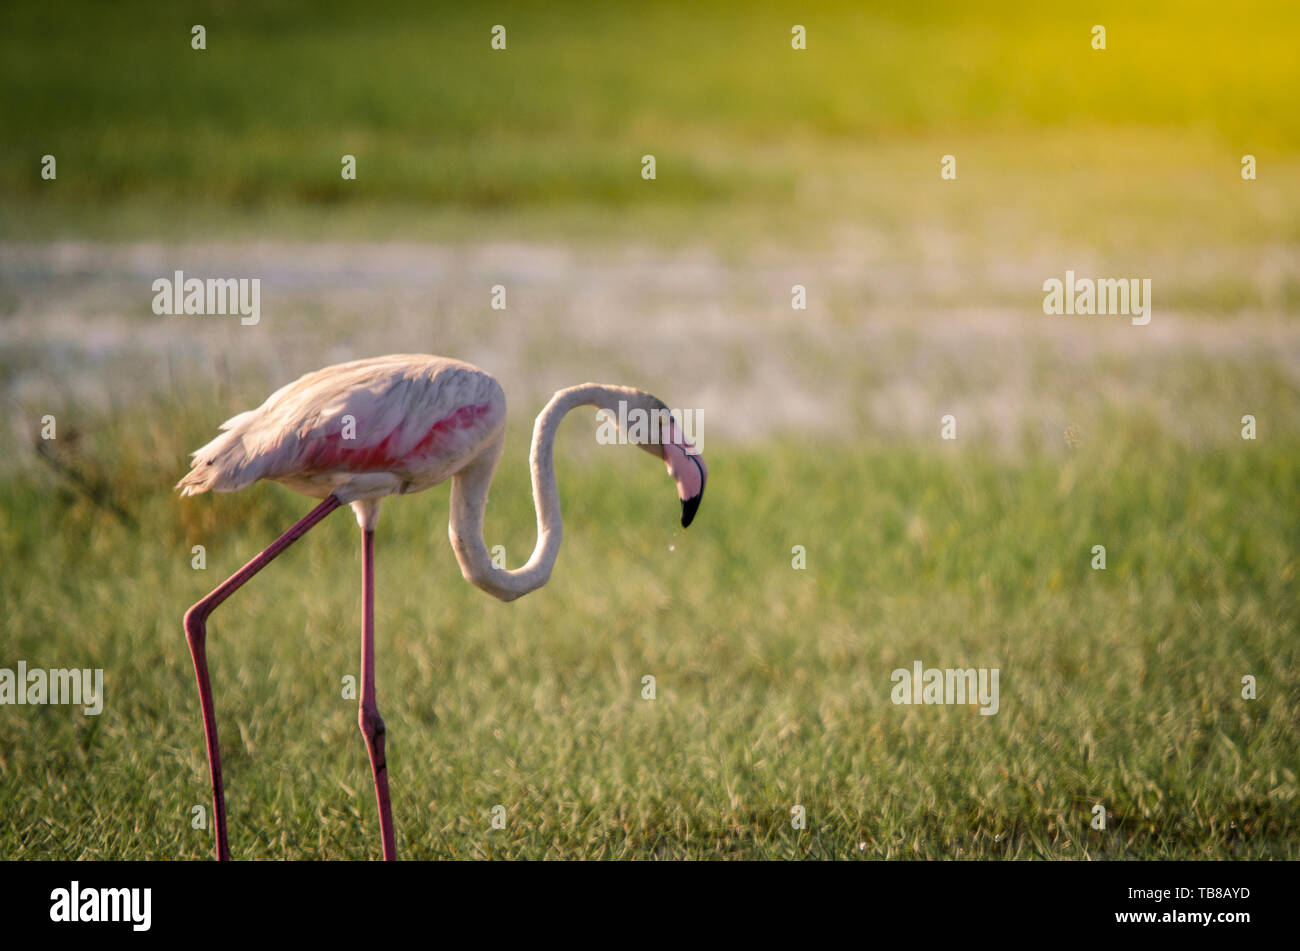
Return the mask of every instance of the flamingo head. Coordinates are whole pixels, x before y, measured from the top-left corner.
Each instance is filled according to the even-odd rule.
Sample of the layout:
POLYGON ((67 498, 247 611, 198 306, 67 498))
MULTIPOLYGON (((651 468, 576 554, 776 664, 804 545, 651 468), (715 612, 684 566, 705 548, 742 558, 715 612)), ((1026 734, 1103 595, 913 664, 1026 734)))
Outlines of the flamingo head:
POLYGON ((691 525, 698 511, 707 479, 708 471, 698 447, 688 439, 667 405, 648 392, 628 387, 590 385, 602 390, 600 418, 601 414, 618 429, 627 429, 621 438, 662 459, 676 484, 681 505, 681 523, 684 528, 691 525))
POLYGON ((681 503, 681 523, 684 528, 690 526, 699 508, 707 479, 708 471, 700 451, 686 437, 677 423, 660 403, 666 420, 659 444, 644 447, 651 451, 657 450, 662 456, 668 472, 675 481, 681 503))

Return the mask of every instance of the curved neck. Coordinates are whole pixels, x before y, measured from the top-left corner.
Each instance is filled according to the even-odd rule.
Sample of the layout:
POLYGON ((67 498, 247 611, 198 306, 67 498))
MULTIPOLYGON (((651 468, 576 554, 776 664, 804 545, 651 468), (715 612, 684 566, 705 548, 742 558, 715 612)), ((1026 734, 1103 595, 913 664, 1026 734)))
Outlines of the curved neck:
POLYGON ((580 406, 597 406, 617 414, 620 400, 631 406, 641 406, 648 401, 663 406, 647 394, 636 389, 587 383, 558 391, 536 418, 530 454, 530 469, 538 536, 534 550, 526 563, 515 571, 494 566, 483 539, 483 519, 489 488, 504 441, 504 434, 452 478, 449 530, 451 543, 466 580, 503 601, 511 601, 548 583, 562 541, 562 521, 554 468, 553 447, 560 422, 569 411, 580 406))

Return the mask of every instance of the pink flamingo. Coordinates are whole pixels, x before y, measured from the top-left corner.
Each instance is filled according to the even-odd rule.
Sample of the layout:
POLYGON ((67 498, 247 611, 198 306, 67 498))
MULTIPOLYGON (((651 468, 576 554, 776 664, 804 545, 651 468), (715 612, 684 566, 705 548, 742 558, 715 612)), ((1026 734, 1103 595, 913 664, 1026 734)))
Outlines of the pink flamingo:
POLYGON ((185 614, 184 625, 196 672, 212 783, 218 859, 230 859, 215 712, 205 653, 206 621, 215 608, 338 506, 351 504, 362 531, 362 682, 358 719, 372 766, 385 861, 396 857, 384 748, 385 729, 376 702, 373 632, 373 539, 382 498, 420 491, 451 478, 449 538, 465 579, 503 601, 513 600, 548 583, 563 536, 552 446, 562 417, 577 406, 596 406, 628 420, 635 409, 658 422, 658 440, 636 443, 663 460, 677 484, 683 526, 689 526, 698 508, 708 474, 701 458, 672 421, 663 402, 638 389, 589 383, 559 390, 536 418, 530 454, 531 477, 539 536, 530 559, 518 570, 494 567, 481 533, 491 480, 503 447, 506 408, 503 390, 491 375, 467 363, 430 355, 390 355, 332 366, 308 374, 272 394, 260 407, 228 419, 221 435, 194 453, 190 471, 177 483, 182 495, 239 490, 261 479, 275 480, 323 502, 185 614))

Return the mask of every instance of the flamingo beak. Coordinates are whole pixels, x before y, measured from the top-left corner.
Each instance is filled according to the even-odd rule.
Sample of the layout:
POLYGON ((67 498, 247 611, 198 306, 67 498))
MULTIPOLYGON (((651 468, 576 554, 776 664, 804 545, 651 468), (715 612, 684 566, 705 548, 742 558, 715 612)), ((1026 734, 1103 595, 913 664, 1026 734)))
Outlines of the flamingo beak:
POLYGON ((686 444, 667 443, 662 446, 667 470, 677 483, 678 493, 681 503, 681 523, 684 528, 691 525, 699 508, 707 479, 707 469, 701 455, 686 444))

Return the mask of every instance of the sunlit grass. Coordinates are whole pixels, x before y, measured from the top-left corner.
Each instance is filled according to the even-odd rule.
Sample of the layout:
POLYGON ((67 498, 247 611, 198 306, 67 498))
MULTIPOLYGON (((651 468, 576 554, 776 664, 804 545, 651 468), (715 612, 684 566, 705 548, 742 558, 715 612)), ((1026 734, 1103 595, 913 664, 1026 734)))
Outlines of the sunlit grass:
POLYGON ((777 4, 663 4, 593 10, 589 4, 497 4, 490 13, 466 6, 413 3, 374 11, 350 3, 253 5, 205 4, 167 11, 148 3, 9 4, 0 18, 0 182, 6 193, 0 233, 13 240, 79 231, 121 237, 248 230, 363 237, 392 232, 457 234, 466 219, 508 229, 540 225, 578 233, 622 227, 654 235, 788 233, 792 226, 816 233, 831 217, 881 224, 942 214, 973 221, 977 234, 1014 235, 1033 248, 1041 235, 1137 243, 1167 236, 1129 227, 1144 220, 1257 243, 1296 238, 1295 190, 1278 186, 1294 176, 1300 129, 1292 94, 1300 79, 1294 47, 1300 26, 1294 5, 1266 2, 1228 15, 1212 4, 1098 4, 1078 13, 1040 4, 816 4, 800 12, 809 49, 790 50, 791 12, 777 4), (959 157, 959 184, 939 186, 937 161, 948 152, 959 157), (1260 177, 1245 193, 1237 172, 1244 153, 1258 154, 1260 177), (488 29, 498 21, 509 28, 508 50, 491 52, 488 29), (207 50, 191 50, 188 30, 197 21, 209 29, 207 50), (60 162, 57 182, 42 181, 38 163, 48 153, 60 162), (642 154, 655 153, 659 176, 650 184, 639 176, 642 154), (340 156, 357 155, 358 180, 341 180, 340 156), (1090 48, 1093 23, 1108 27, 1107 50, 1090 48))
MULTIPOLYGON (((1300 703, 1295 621, 1297 446, 1259 442, 1199 453, 1116 425, 1112 442, 1006 460, 981 453, 774 443, 745 451, 713 446, 710 491, 696 527, 678 529, 670 484, 640 453, 590 447, 571 424, 559 447, 567 539, 550 586, 503 606, 462 582, 445 539, 446 501, 441 490, 387 504, 378 541, 378 660, 401 850, 409 857, 1297 857, 1300 824, 1294 751, 1300 703), (1001 711, 891 705, 889 673, 920 659, 928 666, 989 666, 1001 669, 1001 711), (1111 813, 1105 833, 1088 828, 1096 802, 1111 813), (1090 569, 1092 544, 1108 546, 1107 570, 1090 569), (1258 678, 1259 699, 1240 699, 1243 675, 1258 678), (790 827, 794 804, 808 808, 808 829, 790 827), (807 570, 791 568, 791 546, 807 548, 807 570), (489 810, 501 803, 508 827, 491 831, 489 810), (657 678, 657 700, 641 699, 644 675, 657 678)), ((98 720, 64 707, 6 708, 0 723, 0 856, 96 858, 203 857, 211 837, 190 829, 190 808, 207 802, 206 770, 191 665, 179 624, 182 611, 305 510, 308 502, 276 486, 181 502, 167 486, 209 414, 164 406, 85 428, 84 464, 114 473, 116 494, 141 525, 137 533, 38 469, 0 484, 4 664, 105 667, 107 706, 98 720), (208 570, 190 568, 192 544, 207 546, 208 570)), ((378 834, 365 754, 342 678, 357 671, 359 609, 357 528, 344 512, 311 534, 217 613, 210 636, 236 856, 373 858, 378 834)), ((489 511, 488 537, 518 565, 533 543, 522 430, 511 440, 489 511)))

